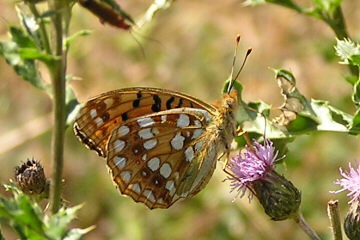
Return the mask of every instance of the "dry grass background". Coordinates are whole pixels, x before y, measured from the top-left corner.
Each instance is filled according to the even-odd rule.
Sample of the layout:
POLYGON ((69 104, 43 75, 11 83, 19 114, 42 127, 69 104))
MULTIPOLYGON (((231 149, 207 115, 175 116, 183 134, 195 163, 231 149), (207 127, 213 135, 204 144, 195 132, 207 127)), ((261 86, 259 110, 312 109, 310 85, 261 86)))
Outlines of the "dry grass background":
MULTIPOLYGON (((72 32, 85 28, 93 30, 93 35, 76 40, 71 48, 69 56, 69 73, 83 79, 72 83, 78 98, 83 101, 90 97, 106 91, 129 86, 149 86, 166 88, 181 91, 211 102, 221 97, 221 85, 230 72, 235 36, 239 32, 242 36, 240 53, 244 54, 248 46, 253 47, 253 51, 239 79, 244 86, 244 100, 262 100, 276 107, 281 104, 282 99, 272 73, 267 67, 281 67, 290 69, 297 78, 297 87, 309 98, 329 100, 332 104, 349 112, 354 112, 350 98, 351 86, 342 79, 347 73, 346 67, 338 64, 333 49, 335 38, 333 33, 324 23, 277 6, 268 4, 253 8, 243 6, 241 0, 176 1, 167 11, 161 13, 141 32, 129 33, 101 25, 97 19, 76 5, 73 12, 72 32), (140 42, 145 54, 141 50, 134 37, 140 42)), ((64 182, 64 199, 69 205, 84 204, 74 225, 84 227, 96 224, 96 229, 89 233, 85 239, 150 239, 249 239, 253 240, 306 239, 305 235, 292 221, 271 222, 255 199, 250 204, 246 198, 231 203, 233 195, 228 194, 230 184, 222 182, 226 175, 221 171, 222 163, 218 163, 218 168, 206 189, 194 198, 179 202, 167 210, 149 210, 145 207, 119 195, 107 173, 105 161, 81 145, 69 128, 66 135, 64 182)), ((302 207, 305 217, 323 239, 330 239, 326 209, 326 201, 338 197, 340 201, 343 217, 347 206, 345 196, 333 196, 328 191, 337 188, 331 183, 338 176, 338 167, 360 158, 359 137, 331 133, 300 136, 290 144, 286 165, 280 167, 284 173, 302 192, 303 200, 302 207)), ((0 68, 0 182, 7 182, 13 175, 13 167, 30 156, 42 161, 49 177, 50 173, 50 138, 48 115, 51 111, 51 102, 46 95, 18 78, 1 58, 0 68), (41 127, 44 132, 40 136, 32 137, 41 127)), ((360 37, 360 2, 345 0, 343 5, 349 32, 355 39, 360 37)), ((0 6, 0 32, 2 40, 6 38, 6 23, 17 23, 12 1, 1 1, 0 6)), ((139 18, 152 1, 123 1, 119 4, 134 16, 139 18)), ((9 240, 16 236, 10 231, 5 231, 9 240)), ((297 1, 308 6, 311 1, 297 1)))

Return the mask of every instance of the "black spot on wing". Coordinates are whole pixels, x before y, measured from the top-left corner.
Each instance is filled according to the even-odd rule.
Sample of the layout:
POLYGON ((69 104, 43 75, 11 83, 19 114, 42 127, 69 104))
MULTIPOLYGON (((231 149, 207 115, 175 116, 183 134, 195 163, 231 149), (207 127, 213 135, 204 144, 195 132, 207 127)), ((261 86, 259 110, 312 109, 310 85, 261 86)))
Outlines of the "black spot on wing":
POLYGON ((161 100, 159 96, 158 95, 154 95, 153 97, 154 103, 152 106, 152 108, 151 108, 153 112, 159 112, 161 109, 161 100))
POLYGON ((178 108, 182 107, 183 103, 183 99, 181 97, 177 106, 174 108, 178 108))
POLYGON ((166 107, 168 110, 171 109, 171 105, 174 100, 175 100, 174 96, 173 96, 167 100, 166 103, 166 107))
POLYGON ((124 121, 128 120, 128 114, 126 112, 121 115, 122 121, 124 121))

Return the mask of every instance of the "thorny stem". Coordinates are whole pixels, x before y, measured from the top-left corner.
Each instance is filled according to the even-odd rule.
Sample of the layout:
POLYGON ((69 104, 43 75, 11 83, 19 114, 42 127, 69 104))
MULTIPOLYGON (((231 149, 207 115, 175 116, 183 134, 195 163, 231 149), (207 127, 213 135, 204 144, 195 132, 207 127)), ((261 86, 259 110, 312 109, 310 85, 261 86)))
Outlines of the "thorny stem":
POLYGON ((52 141, 52 177, 50 195, 50 200, 51 212, 55 213, 59 210, 61 203, 62 174, 63 168, 64 135, 65 131, 65 81, 66 59, 66 54, 63 48, 63 15, 64 1, 60 0, 51 0, 49 3, 49 8, 55 12, 52 18, 54 33, 54 40, 53 53, 56 57, 54 66, 51 70, 52 85, 53 93, 53 103, 54 119, 52 141))
POLYGON ((310 239, 315 240, 320 240, 319 236, 316 233, 307 223, 304 218, 302 214, 303 213, 298 212, 297 216, 294 217, 295 222, 298 223, 301 228, 310 238, 310 239))
POLYGON ((341 223, 338 205, 338 201, 336 200, 334 201, 329 201, 328 204, 328 215, 331 223, 331 227, 333 235, 333 239, 336 240, 342 240, 342 236, 341 223))

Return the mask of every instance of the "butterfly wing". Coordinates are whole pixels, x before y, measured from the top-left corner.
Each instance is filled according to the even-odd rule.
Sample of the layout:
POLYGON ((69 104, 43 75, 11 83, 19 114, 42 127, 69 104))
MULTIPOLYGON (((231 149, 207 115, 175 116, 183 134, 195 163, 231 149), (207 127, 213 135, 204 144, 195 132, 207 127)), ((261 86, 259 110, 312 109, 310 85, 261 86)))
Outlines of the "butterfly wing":
POLYGON ((216 113, 216 108, 202 101, 185 94, 169 90, 153 88, 139 88, 126 88, 105 93, 91 99, 82 107, 74 125, 74 130, 76 135, 88 148, 96 151, 99 156, 106 157, 106 153, 105 148, 111 132, 117 127, 129 120, 145 115, 172 109, 185 107, 203 109, 212 114, 216 113))
POLYGON ((207 110, 191 108, 179 108, 151 114, 132 119, 114 129, 108 142, 107 149, 107 163, 114 180, 122 194, 128 195, 137 202, 143 202, 148 208, 167 208, 179 199, 192 196, 202 189, 209 180, 215 168, 217 155, 214 146, 215 136, 206 130, 211 126, 213 120, 207 110))

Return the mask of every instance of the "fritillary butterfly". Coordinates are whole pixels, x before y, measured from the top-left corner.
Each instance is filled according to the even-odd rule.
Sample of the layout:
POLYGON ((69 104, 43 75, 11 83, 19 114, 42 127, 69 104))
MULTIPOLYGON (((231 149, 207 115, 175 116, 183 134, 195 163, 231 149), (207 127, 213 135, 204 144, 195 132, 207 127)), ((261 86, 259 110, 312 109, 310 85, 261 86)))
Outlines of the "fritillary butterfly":
MULTIPOLYGON (((229 154, 231 144, 236 134, 237 124, 235 120, 235 113, 239 105, 236 91, 231 89, 232 85, 230 82, 228 92, 224 94, 222 99, 213 106, 191 96, 181 93, 164 89, 152 88, 126 88, 105 93, 94 98, 85 103, 81 109, 74 125, 75 134, 88 148, 96 151, 98 155, 107 159, 107 163, 114 181, 122 194, 129 196, 135 201, 144 203, 148 208, 168 208, 179 199, 192 197, 205 187, 214 172, 217 160, 225 154, 229 154)), ((247 55, 251 53, 249 49, 247 55)))

